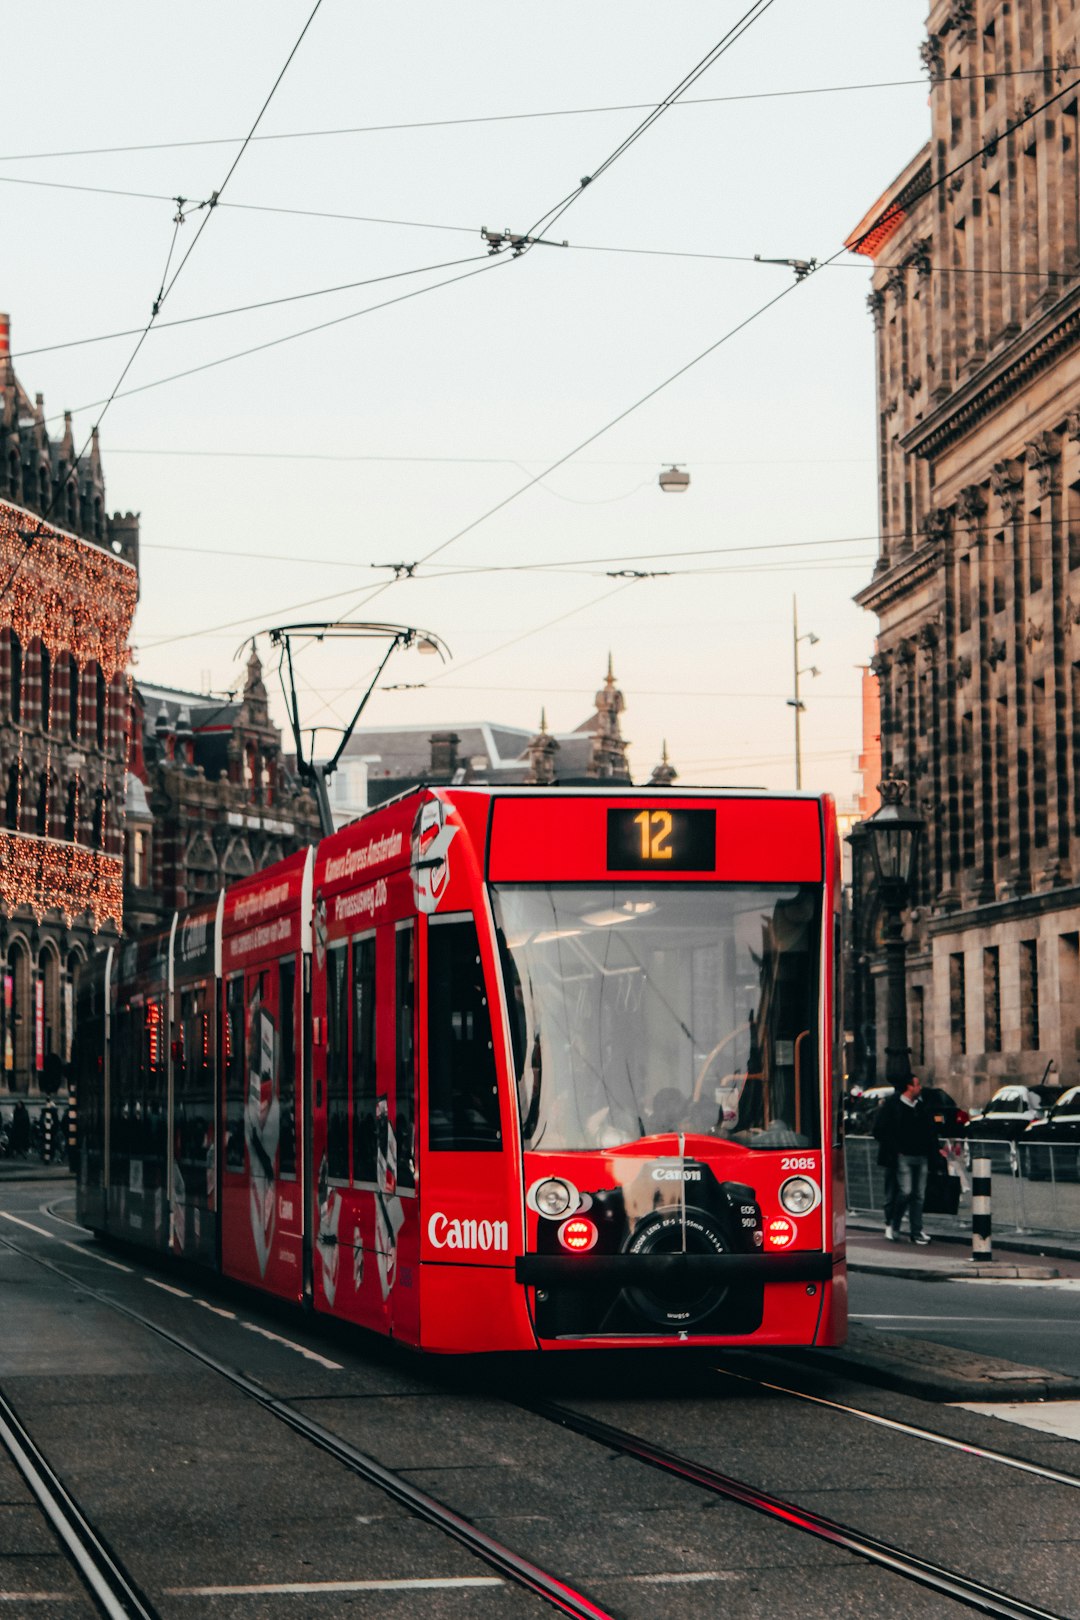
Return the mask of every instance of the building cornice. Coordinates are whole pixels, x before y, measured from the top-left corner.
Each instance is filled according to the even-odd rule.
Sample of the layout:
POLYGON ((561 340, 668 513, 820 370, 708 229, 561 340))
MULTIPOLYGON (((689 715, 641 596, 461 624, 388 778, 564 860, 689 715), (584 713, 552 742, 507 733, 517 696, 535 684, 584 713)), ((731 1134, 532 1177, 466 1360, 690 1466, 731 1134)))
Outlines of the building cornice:
POLYGON ((852 598, 856 604, 878 615, 896 600, 910 594, 913 589, 935 574, 941 565, 942 551, 940 542, 925 542, 920 548, 887 567, 852 598))
POLYGON ((1002 352, 899 440, 904 452, 926 458, 936 456, 973 429, 990 414, 999 409, 1032 380, 1080 343, 1080 282, 1039 319, 1007 345, 1002 352))
POLYGON ((928 931, 931 936, 946 935, 1008 922, 1027 919, 1047 913, 1080 907, 1080 888, 1075 885, 1034 892, 1013 898, 993 901, 977 907, 943 913, 929 920, 928 931))

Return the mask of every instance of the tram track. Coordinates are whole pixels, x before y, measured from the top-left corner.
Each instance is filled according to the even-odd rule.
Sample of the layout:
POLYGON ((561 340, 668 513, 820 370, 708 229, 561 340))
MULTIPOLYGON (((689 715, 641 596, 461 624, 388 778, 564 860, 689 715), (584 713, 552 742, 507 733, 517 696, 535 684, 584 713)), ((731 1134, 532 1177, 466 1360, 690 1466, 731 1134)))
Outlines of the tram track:
MULTIPOLYGON (((528 1401, 506 1396, 506 1402, 619 1453, 809 1535, 996 1620, 1065 1620, 1064 1616, 1014 1596, 864 1532, 667 1449, 640 1436, 551 1400, 528 1401)), ((495 1568, 566 1613, 603 1620, 607 1612, 492 1539, 448 1508, 230 1367, 139 1312, 82 1283, 48 1261, 0 1238, 6 1246, 46 1267, 219 1374, 278 1419, 408 1508, 453 1536, 495 1568)), ((992 1465, 1006 1467, 1066 1488, 1080 1488, 1080 1477, 904 1421, 828 1399, 803 1390, 717 1367, 715 1375, 916 1439, 955 1450, 992 1465)), ((50 1217, 65 1225, 67 1219, 50 1208, 50 1217)))
MULTIPOLYGON (((266 1390, 260 1384, 149 1317, 63 1270, 52 1262, 0 1235, 0 1244, 23 1259, 32 1261, 106 1308, 145 1329, 222 1378, 268 1414, 422 1520, 438 1528, 508 1580, 575 1620, 616 1620, 612 1614, 573 1587, 494 1538, 443 1503, 266 1390)), ((154 1610, 145 1607, 137 1609, 116 1608, 103 1610, 110 1620, 160 1620, 154 1610)), ((60 1491, 68 1494, 53 1473, 60 1491)))
POLYGON ((160 1620, 158 1613, 134 1583, 33 1440, 7 1399, 0 1393, 0 1440, 55 1534, 97 1610, 108 1620, 160 1620))
POLYGON ((1061 1615, 988 1586, 868 1534, 657 1445, 637 1435, 552 1401, 515 1401, 518 1406, 621 1454, 815 1537, 996 1620, 1067 1620, 1061 1615))

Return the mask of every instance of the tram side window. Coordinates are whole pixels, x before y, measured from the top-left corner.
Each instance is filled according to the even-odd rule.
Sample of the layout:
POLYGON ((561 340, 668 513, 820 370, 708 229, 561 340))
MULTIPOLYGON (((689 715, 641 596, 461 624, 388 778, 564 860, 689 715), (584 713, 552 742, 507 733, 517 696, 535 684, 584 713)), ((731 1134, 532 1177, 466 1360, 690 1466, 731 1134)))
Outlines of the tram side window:
POLYGON ((212 1035, 210 1008, 211 988, 206 982, 180 991, 180 1026, 181 1060, 178 1091, 175 1102, 179 1157, 186 1164, 205 1164, 210 1145, 213 1140, 213 1101, 214 1097, 212 1035))
POLYGON ((167 1142, 167 1074, 163 1004, 158 998, 148 998, 142 1011, 144 1016, 142 1050, 143 1070, 142 1076, 143 1114, 141 1137, 141 1151, 148 1156, 164 1156, 167 1142))
POLYGON ((295 1032, 295 993, 296 967, 294 959, 280 961, 279 969, 280 1073, 280 1148, 279 1175, 283 1178, 296 1178, 296 1055, 295 1032))
POLYGON ((469 918, 449 920, 431 919, 428 935, 428 1015, 429 1145, 432 1150, 497 1150, 501 1145, 497 1084, 491 1020, 475 921, 469 918))
POLYGON ((397 1145, 397 1184, 399 1188, 413 1188, 415 1184, 415 1068, 414 1064, 415 988, 415 928, 410 924, 396 933, 396 1108, 395 1125, 397 1145))
POLYGON ((327 954, 327 1044, 326 1067, 327 1102, 327 1149, 328 1173, 331 1178, 348 1182, 349 1177, 348 1092, 348 1001, 346 944, 342 942, 329 948, 327 954))
POLYGON ((353 942, 353 1178, 355 1182, 374 1182, 376 1175, 377 1143, 376 1118, 375 986, 376 968, 376 942, 374 934, 353 942))
POLYGON ((130 1007, 120 1007, 112 1020, 110 1062, 110 1178, 115 1185, 127 1184, 126 1162, 133 1149, 132 1121, 134 1098, 133 1016, 130 1007))
POLYGON ((245 1052, 245 1017, 243 976, 238 974, 227 982, 225 1036, 226 1168, 233 1172, 242 1172, 244 1164, 245 1052))

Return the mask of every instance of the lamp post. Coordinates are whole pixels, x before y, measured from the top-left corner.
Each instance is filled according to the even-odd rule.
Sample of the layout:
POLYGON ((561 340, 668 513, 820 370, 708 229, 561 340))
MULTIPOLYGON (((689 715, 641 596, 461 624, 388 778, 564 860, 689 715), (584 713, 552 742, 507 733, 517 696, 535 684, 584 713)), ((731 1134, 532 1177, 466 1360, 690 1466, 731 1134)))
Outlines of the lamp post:
POLYGON ((802 789, 801 736, 801 714, 805 709, 805 704, 800 697, 800 676, 808 674, 815 679, 820 673, 816 666, 800 669, 799 664, 799 643, 806 640, 811 646, 817 644, 819 638, 812 631, 802 635, 798 633, 797 600, 793 596, 793 697, 787 700, 787 705, 794 708, 795 736, 795 784, 797 791, 802 789))
POLYGON ((890 778, 879 784, 882 806, 864 823, 870 846, 884 919, 887 997, 887 1027, 885 1057, 885 1080, 894 1085, 908 1080, 911 1071, 907 1036, 906 969, 902 915, 909 898, 919 843, 925 825, 918 813, 903 803, 908 783, 890 778))

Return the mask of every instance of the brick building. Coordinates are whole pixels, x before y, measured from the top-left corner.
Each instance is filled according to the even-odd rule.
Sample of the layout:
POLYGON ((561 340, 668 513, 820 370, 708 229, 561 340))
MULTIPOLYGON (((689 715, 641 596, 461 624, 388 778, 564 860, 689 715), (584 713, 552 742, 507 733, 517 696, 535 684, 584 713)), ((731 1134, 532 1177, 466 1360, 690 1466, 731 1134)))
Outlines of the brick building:
POLYGON ((13 372, 7 316, 0 316, 0 971, 0 1092, 34 1093, 70 1055, 74 978, 100 937, 115 937, 121 925, 128 681, 128 638, 137 597, 138 519, 134 514, 107 516, 103 475, 96 436, 85 456, 78 458, 69 415, 58 440, 48 434, 41 394, 32 403, 13 372))
MULTIPOLYGON (((909 1029, 915 1063, 967 1104, 984 1102, 996 1083, 1012 1076, 1072 1083, 1080 1079, 1080 141, 1075 65, 1080 58, 1080 12, 1072 0, 933 0, 923 54, 931 75, 929 140, 848 239, 875 262, 870 299, 878 357, 880 553, 872 580, 855 599, 878 617, 882 769, 905 780, 927 827, 917 888, 908 919, 909 1029)), ((863 940, 878 991, 877 1042, 881 1048, 885 1023, 874 916, 863 911, 863 940)))
POLYGON ((160 925, 177 909, 217 892, 219 888, 264 867, 319 837, 318 813, 313 796, 298 784, 282 751, 280 729, 271 721, 260 660, 253 650, 247 662, 244 688, 238 698, 220 699, 139 682, 134 689, 127 813, 128 837, 125 902, 126 932, 137 933, 160 925))

